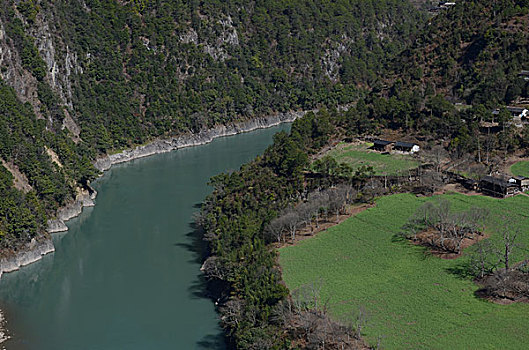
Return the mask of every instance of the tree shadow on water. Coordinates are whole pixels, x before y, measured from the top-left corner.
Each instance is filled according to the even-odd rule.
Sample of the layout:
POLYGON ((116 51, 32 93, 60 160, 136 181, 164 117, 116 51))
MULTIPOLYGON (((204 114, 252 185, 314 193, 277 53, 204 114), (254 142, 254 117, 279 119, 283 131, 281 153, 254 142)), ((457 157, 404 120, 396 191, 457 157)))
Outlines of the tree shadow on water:
POLYGON ((208 335, 204 336, 201 340, 197 342, 197 349, 220 350, 224 350, 228 348, 227 346, 227 342, 225 337, 224 334, 220 333, 219 334, 213 335, 208 335))
MULTIPOLYGON (((207 257, 208 251, 207 242, 203 240, 204 231, 194 220, 188 223, 189 231, 186 235, 186 241, 173 244, 192 253, 192 257, 188 262, 200 266, 207 257)), ((188 288, 188 291, 191 299, 209 299, 212 303, 220 299, 221 287, 210 282, 205 278, 201 271, 197 270, 196 277, 188 288)), ((227 349, 227 339, 221 330, 218 334, 210 334, 206 335, 195 344, 197 349, 214 349, 222 350, 227 349)), ((199 203, 192 206, 196 209, 200 209, 203 204, 199 203)))
MULTIPOLYGON (((192 257, 188 262, 196 265, 201 266, 207 255, 208 249, 207 244, 203 239, 203 229, 194 222, 189 222, 188 226, 190 230, 186 235, 186 241, 184 242, 175 243, 174 245, 183 248, 192 253, 192 257)), ((212 299, 212 295, 208 291, 208 283, 201 272, 197 271, 196 279, 193 282, 188 289, 192 298, 197 299, 212 299)))

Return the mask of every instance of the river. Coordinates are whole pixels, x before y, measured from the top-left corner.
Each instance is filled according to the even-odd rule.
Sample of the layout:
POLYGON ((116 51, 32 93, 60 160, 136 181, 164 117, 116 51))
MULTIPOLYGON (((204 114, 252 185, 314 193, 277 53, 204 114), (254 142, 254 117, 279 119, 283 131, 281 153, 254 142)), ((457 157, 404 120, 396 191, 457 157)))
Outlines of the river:
POLYGON ((207 184, 210 177, 223 171, 234 170, 264 151, 277 131, 289 129, 289 124, 215 140, 209 144, 145 158, 115 166, 93 184, 99 193, 94 208, 85 208, 80 216, 68 222, 69 232, 53 236, 56 252, 46 256, 40 261, 13 273, 4 274, 0 281, 0 308, 4 311, 11 339, 5 343, 6 349, 52 350, 69 349, 225 349, 224 339, 212 301, 203 297, 203 283, 200 277, 200 263, 192 226, 192 216, 211 189, 207 184))

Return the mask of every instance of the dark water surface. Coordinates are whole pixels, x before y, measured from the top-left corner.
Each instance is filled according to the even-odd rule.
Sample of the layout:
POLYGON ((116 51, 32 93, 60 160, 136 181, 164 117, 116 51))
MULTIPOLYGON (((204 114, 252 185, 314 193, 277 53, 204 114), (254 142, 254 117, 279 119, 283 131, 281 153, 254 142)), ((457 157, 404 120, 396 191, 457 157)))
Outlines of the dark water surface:
POLYGON ((273 133, 289 127, 289 124, 273 128, 216 140, 208 145, 184 149, 115 166, 94 184, 99 193, 95 208, 86 208, 81 216, 67 223, 70 229, 67 233, 54 235, 56 252, 47 256, 41 261, 10 274, 3 275, 0 281, 0 306, 9 321, 7 327, 13 339, 6 343, 7 349, 69 349, 224 349, 224 342, 213 303, 202 296, 203 286, 200 277, 198 256, 194 249, 192 216, 199 204, 211 190, 206 184, 211 176, 224 171, 233 170, 262 152, 272 141, 273 133))

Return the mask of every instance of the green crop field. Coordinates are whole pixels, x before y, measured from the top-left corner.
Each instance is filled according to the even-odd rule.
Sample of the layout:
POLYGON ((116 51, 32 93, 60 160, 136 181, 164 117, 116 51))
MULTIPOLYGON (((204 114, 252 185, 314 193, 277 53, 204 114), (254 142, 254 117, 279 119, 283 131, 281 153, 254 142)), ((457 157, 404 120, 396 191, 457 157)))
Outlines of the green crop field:
MULTIPOLYGON (((322 283, 321 298, 328 301, 332 316, 343 320, 361 307, 366 309, 369 320, 362 333, 370 343, 375 344, 380 337, 382 347, 388 349, 527 349, 529 345, 529 304, 498 305, 475 297, 474 293, 478 288, 471 280, 456 273, 467 257, 463 257, 453 260, 444 260, 428 254, 426 249, 395 238, 401 227, 420 205, 431 198, 418 198, 410 194, 401 194, 378 199, 377 205, 310 239, 280 250, 280 262, 285 282, 292 291, 305 284, 316 282, 322 283)), ((497 241, 492 222, 498 216, 516 213, 517 222, 525 228, 519 243, 529 244, 529 197, 518 196, 502 200, 486 197, 451 194, 443 196, 451 201, 453 210, 463 210, 473 206, 488 207, 491 212, 488 233, 497 241)), ((514 260, 523 258, 519 252, 514 260)))
POLYGON ((520 161, 511 166, 510 170, 513 175, 529 177, 529 161, 520 161))
POLYGON ((402 173, 414 168, 418 167, 420 163, 408 155, 386 154, 382 154, 378 152, 372 151, 368 148, 373 144, 367 143, 357 145, 341 143, 327 154, 332 157, 339 163, 345 163, 350 165, 355 170, 364 165, 373 167, 376 175, 392 175, 402 173))

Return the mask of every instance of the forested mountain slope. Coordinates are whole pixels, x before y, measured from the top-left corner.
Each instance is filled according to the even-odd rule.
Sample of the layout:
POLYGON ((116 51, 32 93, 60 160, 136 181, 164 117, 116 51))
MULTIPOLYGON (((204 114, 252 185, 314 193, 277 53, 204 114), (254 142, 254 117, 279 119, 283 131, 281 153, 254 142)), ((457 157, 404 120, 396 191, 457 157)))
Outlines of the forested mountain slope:
POLYGON ((521 70, 529 70, 529 2, 525 0, 470 0, 459 2, 453 7, 432 18, 413 44, 401 54, 395 62, 395 78, 404 82, 406 87, 416 88, 426 94, 442 94, 453 99, 470 103, 508 103, 524 92, 525 81, 517 76, 521 70))
POLYGON ((385 70, 390 57, 401 49, 421 24, 422 14, 406 1, 391 0, 377 1, 344 0, 333 2, 307 1, 225 1, 111 0, 4 0, 0 5, 0 152, 2 159, 0 197, 0 237, 2 246, 12 248, 44 231, 47 218, 53 217, 56 209, 71 201, 98 174, 91 164, 98 155, 144 143, 154 138, 196 131, 280 111, 308 109, 325 104, 346 104, 356 99, 364 88, 374 83, 385 70), (17 176, 15 189, 12 174, 17 176))

